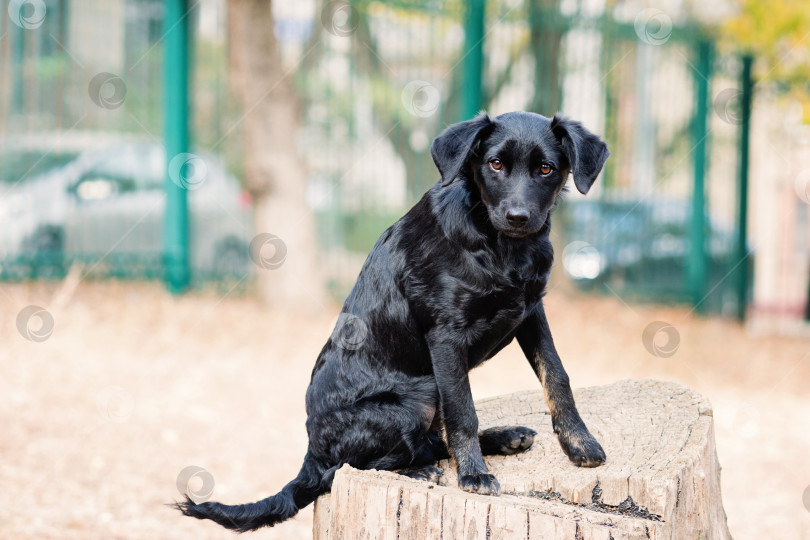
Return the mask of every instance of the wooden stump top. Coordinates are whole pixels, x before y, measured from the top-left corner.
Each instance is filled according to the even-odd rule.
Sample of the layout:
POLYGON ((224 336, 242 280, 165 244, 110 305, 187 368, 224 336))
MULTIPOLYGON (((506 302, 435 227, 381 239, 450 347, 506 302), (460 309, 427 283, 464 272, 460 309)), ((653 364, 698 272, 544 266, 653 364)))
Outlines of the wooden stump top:
POLYGON ((580 414, 607 454, 607 462, 599 468, 578 468, 564 455, 552 430, 550 416, 541 391, 526 391, 476 402, 480 429, 504 425, 525 425, 538 431, 531 450, 516 456, 486 456, 486 462, 501 484, 502 495, 495 497, 467 493, 458 489, 454 462, 446 460, 438 464, 445 474, 439 486, 406 478, 386 471, 359 471, 346 466, 337 472, 331 495, 323 495, 316 503, 314 534, 315 539, 402 538, 470 538, 617 539, 621 538, 686 539, 730 539, 720 496, 719 468, 715 451, 712 410, 706 398, 678 384, 647 380, 619 382, 611 385, 576 390, 574 394, 580 414))

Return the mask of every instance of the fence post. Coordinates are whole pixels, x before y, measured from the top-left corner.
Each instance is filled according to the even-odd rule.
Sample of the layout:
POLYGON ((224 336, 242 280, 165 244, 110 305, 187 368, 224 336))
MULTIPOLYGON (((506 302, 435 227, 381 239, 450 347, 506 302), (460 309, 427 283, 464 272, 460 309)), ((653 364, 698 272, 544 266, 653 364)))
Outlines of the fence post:
POLYGON ((164 28, 166 33, 164 38, 163 89, 164 141, 165 145, 167 170, 165 181, 166 205, 163 227, 163 246, 164 278, 167 289, 176 294, 184 291, 190 282, 187 190, 171 179, 167 166, 175 156, 189 152, 189 115, 188 92, 189 85, 188 0, 164 0, 164 28))
POLYGON ((739 265, 736 273, 735 288, 737 300, 737 316, 740 321, 744 320, 746 315, 748 292, 748 269, 749 265, 747 243, 748 192, 749 176, 749 152, 751 112, 753 88, 752 74, 751 74, 753 59, 752 55, 745 55, 742 59, 742 69, 740 79, 740 108, 741 118, 739 148, 739 166, 737 242, 734 262, 739 265))
POLYGON ((707 153, 709 88, 712 64, 712 43, 702 39, 697 45, 697 67, 693 70, 696 87, 696 105, 692 128, 694 160, 694 181, 692 199, 692 211, 689 236, 690 240, 689 244, 690 248, 687 261, 687 274, 688 288, 692 303, 699 313, 704 294, 707 274, 707 263, 705 249, 705 177, 707 153))
MULTIPOLYGON (((13 57, 13 70, 11 79, 13 84, 12 93, 12 113, 23 115, 25 87, 25 79, 23 71, 23 66, 25 53, 24 51, 26 44, 26 31, 18 27, 17 28, 11 27, 14 34, 16 43, 12 45, 13 57)), ((3 17, 7 14, 2 13, 3 17)), ((7 26, 11 26, 7 22, 7 26)))
POLYGON ((463 84, 464 91, 463 100, 462 121, 472 118, 483 106, 482 88, 484 27, 486 0, 470 0, 467 4, 465 27, 465 55, 463 59, 463 67, 464 71, 463 84))

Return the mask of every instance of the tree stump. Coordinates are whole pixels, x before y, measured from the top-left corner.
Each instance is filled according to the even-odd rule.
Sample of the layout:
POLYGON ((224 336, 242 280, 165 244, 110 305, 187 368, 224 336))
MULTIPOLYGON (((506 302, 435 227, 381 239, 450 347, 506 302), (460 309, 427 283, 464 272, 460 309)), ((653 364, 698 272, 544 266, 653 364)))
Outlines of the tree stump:
POLYGON ((645 539, 730 539, 720 493, 720 468, 716 455, 712 411, 707 399, 685 387, 672 383, 647 380, 619 382, 608 386, 579 389, 573 393, 582 417, 607 454, 606 464, 593 469, 575 467, 563 453, 552 430, 550 417, 541 391, 526 391, 480 401, 476 404, 481 429, 502 425, 525 425, 538 431, 530 450, 520 455, 485 457, 490 470, 501 482, 501 495, 495 497, 468 493, 458 489, 454 462, 446 460, 438 463, 444 474, 440 485, 410 479, 388 471, 359 471, 346 465, 337 472, 331 494, 322 495, 315 504, 314 535, 315 540, 397 539, 570 539, 574 540, 645 539))

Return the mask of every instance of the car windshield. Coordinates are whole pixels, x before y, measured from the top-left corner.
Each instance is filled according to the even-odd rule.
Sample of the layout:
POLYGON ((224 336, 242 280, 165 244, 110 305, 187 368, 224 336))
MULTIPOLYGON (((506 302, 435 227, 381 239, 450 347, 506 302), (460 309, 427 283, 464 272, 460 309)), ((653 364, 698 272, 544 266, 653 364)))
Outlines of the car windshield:
POLYGON ((44 150, 5 151, 0 154, 0 183, 11 184, 37 176, 56 168, 62 167, 77 158, 78 152, 50 152, 44 150))
POLYGON ((126 184, 127 190, 138 190, 161 189, 164 176, 165 158, 161 147, 157 145, 126 145, 119 147, 115 147, 100 153, 89 171, 84 174, 85 178, 110 178, 126 184))

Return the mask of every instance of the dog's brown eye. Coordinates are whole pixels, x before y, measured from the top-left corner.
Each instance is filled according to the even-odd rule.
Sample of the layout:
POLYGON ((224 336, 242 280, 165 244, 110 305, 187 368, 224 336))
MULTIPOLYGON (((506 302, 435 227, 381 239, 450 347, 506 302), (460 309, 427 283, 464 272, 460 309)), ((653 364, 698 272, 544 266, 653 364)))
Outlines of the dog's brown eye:
POLYGON ((491 159, 489 163, 492 169, 498 171, 502 169, 503 165, 501 161, 497 159, 491 159))
POLYGON ((542 164, 538 169, 539 174, 545 176, 551 173, 553 169, 550 164, 542 164))

